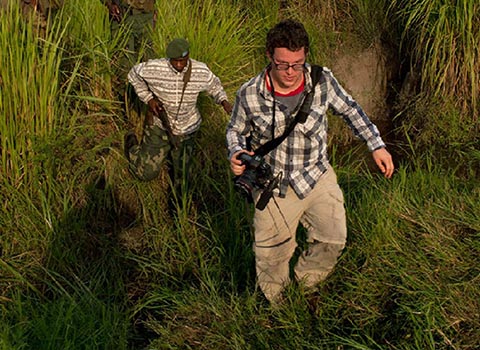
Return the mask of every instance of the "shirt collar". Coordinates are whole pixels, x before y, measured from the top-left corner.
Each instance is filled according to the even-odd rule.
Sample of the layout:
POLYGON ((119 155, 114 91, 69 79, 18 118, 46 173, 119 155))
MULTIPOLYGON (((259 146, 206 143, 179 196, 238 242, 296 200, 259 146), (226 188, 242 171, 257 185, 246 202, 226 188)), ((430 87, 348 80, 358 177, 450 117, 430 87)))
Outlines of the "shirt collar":
MULTIPOLYGON (((264 69, 260 76, 260 86, 258 91, 265 97, 266 99, 268 95, 271 99, 272 95, 270 90, 267 86, 267 82, 268 72, 270 68, 271 70, 271 63, 264 68, 264 69)), ((312 81, 310 73, 311 71, 311 65, 307 63, 305 63, 305 67, 303 89, 305 93, 309 93, 312 89, 312 81)))

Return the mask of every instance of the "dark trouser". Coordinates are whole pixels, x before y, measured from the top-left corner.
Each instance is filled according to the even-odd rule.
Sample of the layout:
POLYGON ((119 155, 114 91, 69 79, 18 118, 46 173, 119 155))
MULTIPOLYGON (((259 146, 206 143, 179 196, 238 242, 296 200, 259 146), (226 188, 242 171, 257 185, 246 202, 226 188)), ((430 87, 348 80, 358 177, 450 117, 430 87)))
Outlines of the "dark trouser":
POLYGON ((113 36, 124 33, 124 31, 128 31, 128 36, 125 43, 125 49, 121 54, 119 61, 120 68, 122 77, 126 75, 133 66, 140 61, 145 61, 154 57, 152 46, 151 34, 154 16, 153 13, 136 13, 127 15, 121 23, 114 21, 111 24, 111 30, 113 36))
POLYGON ((174 189, 177 196, 188 191, 189 177, 189 172, 194 146, 194 133, 187 136, 179 136, 181 141, 178 148, 173 148, 168 139, 166 131, 155 125, 145 125, 143 138, 141 143, 130 148, 129 150, 130 168, 133 174, 142 181, 149 181, 157 178, 166 159, 167 163, 168 161, 170 178, 174 189))
POLYGON ((130 84, 125 84, 128 73, 132 67, 141 61, 145 61, 154 57, 153 47, 151 35, 154 16, 153 12, 142 13, 138 11, 134 13, 128 13, 120 23, 112 20, 111 25, 112 39, 120 35, 120 40, 124 40, 124 50, 121 51, 116 58, 116 68, 113 74, 113 90, 115 96, 121 103, 121 107, 126 115, 131 115, 134 117, 129 120, 141 117, 143 103, 141 102, 130 84))

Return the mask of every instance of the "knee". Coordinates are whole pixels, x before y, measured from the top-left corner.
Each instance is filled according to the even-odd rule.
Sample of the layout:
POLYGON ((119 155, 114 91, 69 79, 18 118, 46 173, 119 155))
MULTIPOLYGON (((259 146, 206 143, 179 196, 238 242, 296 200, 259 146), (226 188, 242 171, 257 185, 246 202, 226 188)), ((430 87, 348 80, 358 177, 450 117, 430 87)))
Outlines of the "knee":
POLYGON ((151 181, 155 179, 159 176, 160 172, 160 169, 151 169, 147 171, 148 170, 143 169, 135 168, 131 165, 131 171, 135 177, 139 180, 143 182, 147 182, 151 181))
POLYGON ((256 258, 258 262, 266 263, 272 265, 280 264, 285 261, 289 261, 293 255, 296 247, 295 239, 289 239, 277 245, 267 246, 255 243, 254 247, 254 251, 256 258))
POLYGON ((306 253, 306 255, 315 256, 319 257, 319 259, 323 259, 326 261, 330 261, 333 265, 339 256, 340 256, 342 252, 345 247, 345 243, 328 243, 315 240, 310 244, 309 248, 306 253))

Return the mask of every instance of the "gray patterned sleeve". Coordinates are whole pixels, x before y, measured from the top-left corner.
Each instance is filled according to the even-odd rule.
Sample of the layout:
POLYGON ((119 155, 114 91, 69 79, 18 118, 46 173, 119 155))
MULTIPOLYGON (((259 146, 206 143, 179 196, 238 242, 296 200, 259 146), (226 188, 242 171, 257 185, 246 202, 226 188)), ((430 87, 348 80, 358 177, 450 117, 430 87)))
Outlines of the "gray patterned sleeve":
POLYGON ((144 62, 134 66, 129 72, 128 75, 128 79, 134 88, 136 93, 142 102, 146 103, 155 97, 150 90, 142 74, 143 70, 149 62, 144 62))

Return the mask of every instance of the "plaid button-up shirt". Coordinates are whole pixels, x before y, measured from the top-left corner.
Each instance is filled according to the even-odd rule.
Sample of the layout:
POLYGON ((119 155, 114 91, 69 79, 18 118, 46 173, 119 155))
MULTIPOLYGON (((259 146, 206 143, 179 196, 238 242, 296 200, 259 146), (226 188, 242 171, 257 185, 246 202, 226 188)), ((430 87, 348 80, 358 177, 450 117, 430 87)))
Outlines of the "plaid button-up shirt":
MULTIPOLYGON (((289 184, 300 198, 305 198, 314 187, 318 180, 326 170, 328 165, 327 146, 327 112, 330 108, 335 114, 341 115, 354 134, 365 141, 370 151, 385 147, 377 128, 370 120, 355 100, 342 88, 329 69, 324 67, 320 81, 316 86, 313 102, 306 123, 296 125, 294 129, 280 145, 265 156, 265 160, 272 166, 274 174, 283 173, 279 188, 279 196, 284 197, 289 184)), ((297 110, 290 114, 285 113, 288 109, 277 99, 275 103, 275 122, 274 135, 272 135, 272 120, 273 96, 266 86, 265 79, 268 67, 264 71, 241 86, 237 93, 231 119, 228 125, 226 134, 229 156, 242 149, 248 149, 247 138, 250 144, 250 149, 254 151, 268 141, 283 134, 285 129, 296 114, 297 110)), ((312 81, 310 75, 311 66, 307 64, 305 75, 305 88, 304 95, 312 90, 312 81)))

